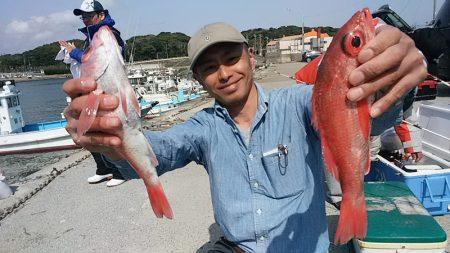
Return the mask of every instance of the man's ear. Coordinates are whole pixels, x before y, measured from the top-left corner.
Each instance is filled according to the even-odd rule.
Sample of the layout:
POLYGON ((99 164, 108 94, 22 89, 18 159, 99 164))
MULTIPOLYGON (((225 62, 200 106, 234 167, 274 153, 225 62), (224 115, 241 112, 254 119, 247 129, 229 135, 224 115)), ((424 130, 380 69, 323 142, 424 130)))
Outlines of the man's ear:
POLYGON ((248 53, 252 70, 255 70, 255 60, 253 52, 253 48, 249 47, 248 48, 248 53))

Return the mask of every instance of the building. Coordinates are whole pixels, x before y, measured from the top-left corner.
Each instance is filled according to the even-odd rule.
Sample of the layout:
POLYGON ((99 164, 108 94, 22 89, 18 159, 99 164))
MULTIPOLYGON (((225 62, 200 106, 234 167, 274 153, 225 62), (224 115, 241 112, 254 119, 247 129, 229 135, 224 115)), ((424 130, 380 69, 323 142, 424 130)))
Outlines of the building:
POLYGON ((304 40, 302 40, 302 34, 298 35, 286 36, 269 42, 266 49, 267 51, 266 57, 269 57, 268 62, 276 62, 281 63, 301 60, 301 53, 304 51, 316 50, 317 51, 326 51, 333 37, 330 36, 326 33, 321 33, 312 28, 312 31, 308 32, 304 34, 304 40))

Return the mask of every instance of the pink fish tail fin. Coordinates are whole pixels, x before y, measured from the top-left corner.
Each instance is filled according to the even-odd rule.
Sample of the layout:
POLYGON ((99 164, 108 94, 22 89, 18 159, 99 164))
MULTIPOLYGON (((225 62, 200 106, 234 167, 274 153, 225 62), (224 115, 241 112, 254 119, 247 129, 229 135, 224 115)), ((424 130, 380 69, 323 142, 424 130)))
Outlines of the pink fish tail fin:
POLYGON ((334 244, 338 245, 347 243, 351 239, 354 237, 362 239, 366 236, 367 228, 367 217, 365 205, 365 201, 363 196, 356 201, 350 197, 343 195, 343 199, 341 205, 340 214, 336 231, 334 239, 334 244))
POLYGON ((77 128, 77 132, 78 138, 79 138, 87 132, 92 125, 95 119, 99 105, 100 101, 100 95, 103 91, 99 89, 97 89, 89 94, 79 118, 77 128))
POLYGON ((147 186, 147 190, 151 206, 155 214, 158 218, 162 218, 164 216, 170 219, 174 218, 173 217, 173 213, 169 203, 166 197, 161 184, 159 180, 157 180, 155 185, 153 182, 151 185, 147 186))

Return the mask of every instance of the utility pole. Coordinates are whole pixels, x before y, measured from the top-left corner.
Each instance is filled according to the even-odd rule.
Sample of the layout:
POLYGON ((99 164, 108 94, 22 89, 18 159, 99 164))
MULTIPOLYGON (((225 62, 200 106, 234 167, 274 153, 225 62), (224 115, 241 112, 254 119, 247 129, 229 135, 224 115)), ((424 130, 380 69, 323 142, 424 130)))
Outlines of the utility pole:
POLYGON ((302 19, 302 55, 305 50, 304 39, 304 23, 302 19))
POLYGON ((259 34, 259 55, 262 56, 262 34, 259 34))
POLYGON ((166 42, 165 46, 166 44, 166 49, 165 47, 166 53, 166 58, 170 58, 168 56, 168 45, 166 42))
POLYGON ((254 50, 257 50, 257 45, 256 34, 254 34, 254 50))

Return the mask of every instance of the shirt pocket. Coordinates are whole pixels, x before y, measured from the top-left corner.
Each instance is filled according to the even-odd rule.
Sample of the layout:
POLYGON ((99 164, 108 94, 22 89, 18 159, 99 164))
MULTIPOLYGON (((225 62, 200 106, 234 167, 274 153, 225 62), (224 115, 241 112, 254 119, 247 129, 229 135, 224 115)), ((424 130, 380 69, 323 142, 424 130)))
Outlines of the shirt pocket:
POLYGON ((281 151, 276 147, 263 152, 262 161, 263 166, 266 173, 269 185, 266 187, 267 193, 269 197, 280 198, 297 195, 304 191, 306 185, 305 182, 305 177, 304 158, 298 147, 293 145, 288 144, 284 146, 287 148, 287 153, 281 151))

